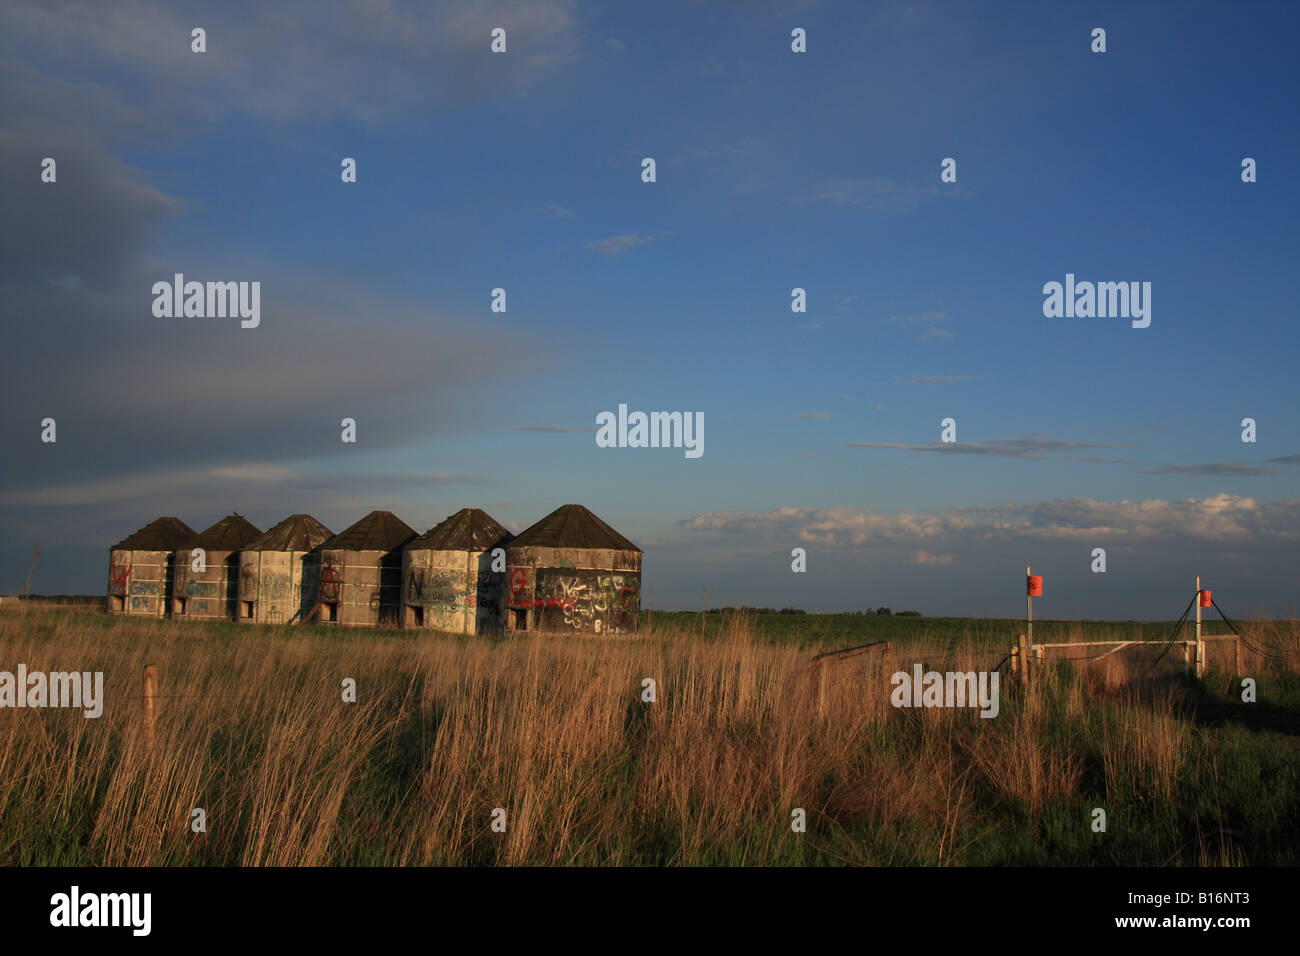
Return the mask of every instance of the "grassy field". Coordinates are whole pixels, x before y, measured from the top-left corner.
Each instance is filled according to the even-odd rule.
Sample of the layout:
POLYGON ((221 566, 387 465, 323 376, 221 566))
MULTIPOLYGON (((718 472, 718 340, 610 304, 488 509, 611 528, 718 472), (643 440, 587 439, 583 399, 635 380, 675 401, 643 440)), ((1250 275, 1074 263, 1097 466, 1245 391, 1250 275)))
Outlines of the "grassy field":
MULTIPOLYGON (((982 720, 973 710, 892 708, 889 675, 918 661, 936 669, 985 670, 996 664, 1015 641, 1016 621, 793 615, 705 616, 654 613, 639 636, 622 638, 531 635, 507 640, 377 631, 138 621, 67 609, 0 608, 0 669, 104 671, 106 704, 99 720, 68 710, 0 709, 0 863, 25 865, 832 864, 1297 865, 1300 861, 1300 630, 1294 622, 1251 622, 1245 633, 1273 662, 1247 651, 1241 669, 1258 682, 1259 702, 1241 703, 1236 676, 1216 669, 1201 682, 1186 678, 1172 655, 1151 668, 1141 652, 1112 656, 1106 664, 1044 666, 1028 688, 1004 675, 999 716, 982 720), (884 639, 895 642, 888 658, 875 652, 828 665, 824 699, 808 663, 814 650, 884 639), (158 666, 157 739, 150 751, 142 733, 141 675, 147 663, 158 666), (357 704, 340 701, 345 677, 357 680, 357 704), (206 810, 207 833, 191 832, 191 810, 206 810), (791 832, 791 811, 806 810, 807 833, 791 832), (657 680, 657 702, 640 699, 645 677, 657 680), (490 828, 494 808, 506 810, 507 832, 490 828), (1106 810, 1107 830, 1092 832, 1093 808, 1106 810)), ((1035 638, 1167 636, 1170 624, 1035 624, 1035 638)))
MULTIPOLYGON (((747 628, 757 641, 830 649, 883 640, 912 643, 919 642, 951 650, 967 645, 1005 651, 1016 643, 1016 635, 1025 631, 1025 621, 1014 619, 887 616, 828 614, 751 613, 744 615, 747 628)), ((1034 640, 1039 642, 1077 640, 1168 640, 1176 621, 1153 622, 1061 621, 1034 621, 1034 640)), ((701 615, 697 612, 653 612, 648 615, 652 626, 701 633, 701 615)), ((704 635, 715 635, 730 628, 732 615, 712 613, 704 615, 704 635)), ((1207 632, 1228 632, 1222 622, 1212 626, 1207 620, 1207 632)))

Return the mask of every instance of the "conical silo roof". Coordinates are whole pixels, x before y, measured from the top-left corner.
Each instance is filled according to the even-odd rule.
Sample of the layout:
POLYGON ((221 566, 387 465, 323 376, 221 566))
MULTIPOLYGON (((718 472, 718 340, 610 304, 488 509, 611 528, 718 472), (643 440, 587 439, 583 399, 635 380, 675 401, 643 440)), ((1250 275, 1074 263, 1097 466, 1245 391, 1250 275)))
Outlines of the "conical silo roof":
POLYGON ((567 504, 557 509, 524 531, 510 542, 510 547, 544 547, 622 550, 642 552, 642 550, 607 524, 588 509, 578 504, 567 504))
POLYGON ((513 536, 506 528, 480 508, 463 508, 411 542, 407 547, 412 549, 481 552, 509 543, 513 536))
POLYGON ((261 531, 245 518, 236 513, 223 518, 202 532, 179 545, 179 549, 202 548, 209 551, 237 551, 260 535, 261 531))
POLYGON ((401 547, 416 536, 416 532, 392 512, 377 510, 371 512, 348 528, 324 542, 323 547, 332 550, 367 551, 391 551, 401 547))
POLYGON ((111 550, 168 551, 174 550, 186 541, 195 536, 196 532, 177 517, 160 517, 113 546, 111 550))
POLYGON ((312 516, 305 514, 295 514, 286 518, 245 546, 244 550, 255 551, 310 551, 332 537, 334 533, 312 516))

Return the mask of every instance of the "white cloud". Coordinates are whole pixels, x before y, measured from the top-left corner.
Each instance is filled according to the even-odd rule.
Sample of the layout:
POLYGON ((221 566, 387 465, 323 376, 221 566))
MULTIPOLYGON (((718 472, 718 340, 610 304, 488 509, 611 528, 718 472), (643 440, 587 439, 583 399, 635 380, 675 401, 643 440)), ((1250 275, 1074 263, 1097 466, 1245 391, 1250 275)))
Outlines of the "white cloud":
POLYGON ((952 337, 953 333, 947 329, 934 327, 923 330, 917 337, 917 341, 928 341, 952 337))
POLYGON ((660 237, 660 235, 651 235, 643 236, 633 233, 628 233, 586 243, 586 249, 605 255, 618 255, 638 246, 649 243, 660 237))
POLYGON ((994 540, 1102 538, 1130 543, 1161 543, 1171 545, 1186 539, 1228 543, 1272 541, 1278 543, 1300 541, 1300 498, 1268 502, 1224 493, 1205 498, 1109 502, 1077 498, 1016 505, 962 508, 927 514, 910 513, 878 514, 859 507, 783 507, 767 512, 716 512, 699 515, 679 522, 687 530, 719 532, 766 541, 796 539, 828 547, 906 548, 914 563, 937 563, 951 560, 950 549, 994 540), (915 547, 922 540, 932 545, 920 552, 915 547))
POLYGON ((922 550, 914 551, 911 559, 911 563, 921 565, 938 565, 951 563, 954 559, 953 554, 936 554, 922 550))

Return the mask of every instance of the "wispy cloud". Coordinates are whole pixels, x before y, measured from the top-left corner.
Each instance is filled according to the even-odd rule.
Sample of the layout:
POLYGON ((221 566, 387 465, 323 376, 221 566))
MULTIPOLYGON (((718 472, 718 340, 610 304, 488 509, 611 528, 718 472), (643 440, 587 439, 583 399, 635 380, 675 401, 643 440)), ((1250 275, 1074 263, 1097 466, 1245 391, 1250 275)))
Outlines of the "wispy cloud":
POLYGON ((854 208, 869 212, 903 211, 924 200, 942 196, 954 196, 965 195, 954 186, 944 189, 934 186, 916 186, 899 181, 881 178, 849 178, 825 182, 812 187, 799 197, 800 203, 826 203, 854 208))
POLYGON ((883 442, 850 442, 848 447, 876 448, 906 450, 916 453, 929 453, 985 456, 1033 460, 1057 457, 1069 460, 1104 463, 1123 463, 1124 459, 1102 458, 1082 458, 1058 455, 1062 452, 1095 449, 1123 448, 1132 446, 1117 443, 1087 442, 1031 437, 1012 437, 978 442, 937 442, 918 444, 883 442))
POLYGON ((532 424, 528 425, 515 426, 514 430, 537 432, 594 432, 598 430, 595 426, 587 427, 557 425, 541 424, 532 424))
POLYGON ((908 315, 895 315, 888 318, 889 322, 902 325, 919 325, 926 326, 938 323, 950 321, 951 317, 942 312, 927 312, 908 315))
POLYGON ((898 326, 915 328, 919 329, 917 341, 932 341, 941 339, 952 338, 953 332, 943 324, 951 321, 951 317, 945 313, 937 311, 907 315, 898 315, 890 316, 887 321, 898 326))
POLYGON ((816 412, 797 413, 791 417, 803 419, 827 419, 830 417, 828 413, 819 411, 816 412))
MULTIPOLYGON (((80 480, 0 490, 0 506, 71 508, 145 502, 185 512, 206 499, 216 500, 234 493, 241 504, 250 500, 289 501, 297 495, 333 495, 354 490, 359 481, 357 473, 309 473, 299 468, 271 462, 248 462, 229 465, 139 472, 106 479, 80 480)), ((484 476, 446 473, 426 474, 366 474, 363 479, 367 487, 375 489, 420 489, 443 484, 481 484, 493 480, 484 476)))
POLYGON ((407 110, 424 113, 508 93, 524 92, 579 56, 582 39, 576 0, 534 0, 522 5, 487 0, 472 4, 444 2, 404 5, 377 0, 328 0, 298 11, 268 5, 220 4, 204 9, 201 19, 213 51, 197 69, 187 40, 196 18, 180 4, 72 0, 60 4, 0 4, 0 36, 10 37, 15 47, 59 62, 72 54, 79 65, 118 79, 113 94, 125 96, 143 80, 161 102, 152 112, 194 113, 174 105, 202 100, 202 119, 236 111, 280 123, 342 117, 373 121, 407 110), (483 54, 490 29, 508 22, 511 56, 493 57, 489 67, 483 54))
POLYGON ((546 204, 543 208, 548 212, 557 218, 568 219, 575 218, 575 213, 571 210, 563 206, 555 204, 546 204))
POLYGON ((635 247, 647 244, 668 234, 655 234, 643 236, 633 233, 628 233, 586 243, 585 249, 604 255, 619 255, 635 247))
POLYGON ((964 375, 957 376, 930 376, 893 383, 902 386, 919 386, 951 383, 971 380, 974 376, 964 375))
POLYGON ((938 565, 951 563, 954 559, 953 554, 936 554, 922 550, 914 551, 909 563, 921 565, 938 565))
POLYGON ((1139 473, 1146 474, 1180 475, 1187 476, 1224 476, 1247 477, 1279 474, 1281 469, 1231 462, 1212 463, 1187 465, 1167 465, 1153 469, 1145 470, 1139 473))
POLYGON ((1300 454, 1295 454, 1266 460, 1269 462, 1290 465, 1300 465, 1300 454))
POLYGON ((893 382, 873 382, 870 387, 876 388, 924 386, 954 383, 973 380, 975 376, 965 375, 955 375, 951 376, 927 376, 904 379, 900 376, 896 376, 893 382))

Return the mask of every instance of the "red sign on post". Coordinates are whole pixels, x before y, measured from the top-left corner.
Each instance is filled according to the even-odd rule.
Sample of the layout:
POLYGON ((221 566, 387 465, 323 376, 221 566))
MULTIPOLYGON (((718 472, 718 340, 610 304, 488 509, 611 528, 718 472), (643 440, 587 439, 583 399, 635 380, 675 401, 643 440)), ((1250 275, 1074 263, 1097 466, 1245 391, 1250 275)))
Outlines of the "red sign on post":
POLYGON ((1029 596, 1042 596, 1043 592, 1043 580, 1042 576, 1036 575, 1029 575, 1027 581, 1028 588, 1027 592, 1029 596))
POLYGON ((1212 592, 1208 589, 1202 589, 1199 593, 1201 607, 1212 607, 1212 592))

